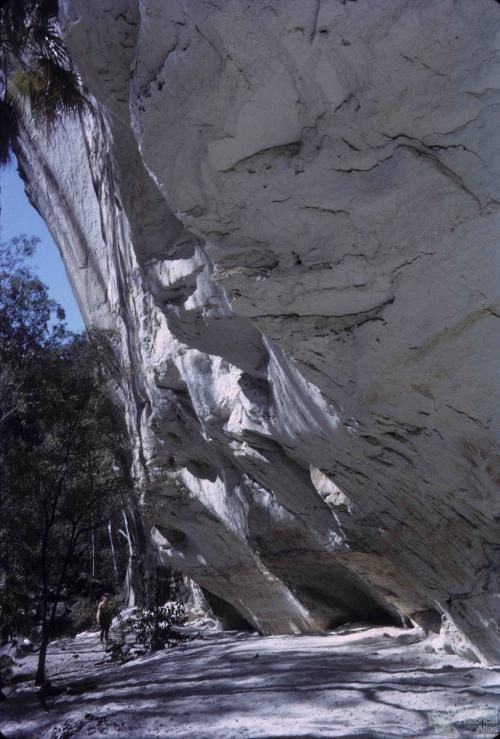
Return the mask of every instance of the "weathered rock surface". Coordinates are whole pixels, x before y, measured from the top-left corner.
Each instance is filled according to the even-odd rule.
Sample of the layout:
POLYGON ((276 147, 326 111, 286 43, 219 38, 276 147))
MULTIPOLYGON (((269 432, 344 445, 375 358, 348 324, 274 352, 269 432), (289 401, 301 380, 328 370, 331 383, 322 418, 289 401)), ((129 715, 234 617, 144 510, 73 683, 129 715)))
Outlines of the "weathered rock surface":
POLYGON ((418 1, 272 0, 266 3, 237 0, 62 0, 60 11, 66 41, 92 97, 92 109, 78 120, 65 122, 49 143, 27 127, 18 152, 31 196, 58 241, 88 325, 109 330, 135 453, 135 468, 144 478, 144 512, 163 556, 265 633, 312 631, 356 618, 408 617, 433 629, 440 615, 455 644, 488 662, 500 661, 500 504, 495 433, 498 429, 498 241, 500 230, 500 6, 493 0, 418 1))

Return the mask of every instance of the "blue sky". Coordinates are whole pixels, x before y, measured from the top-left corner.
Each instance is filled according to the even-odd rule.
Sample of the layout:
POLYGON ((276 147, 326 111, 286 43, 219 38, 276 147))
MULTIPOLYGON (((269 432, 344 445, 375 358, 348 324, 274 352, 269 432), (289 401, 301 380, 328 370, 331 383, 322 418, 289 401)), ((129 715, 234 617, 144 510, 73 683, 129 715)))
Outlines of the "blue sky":
POLYGON ((0 241, 7 241, 11 238, 23 234, 40 237, 40 243, 33 259, 33 269, 43 282, 48 286, 51 297, 59 303, 65 310, 68 329, 80 332, 83 328, 83 322, 69 283, 58 249, 40 216, 30 204, 24 192, 24 185, 17 172, 15 165, 11 165, 7 168, 0 170, 0 224, 1 228, 0 241))

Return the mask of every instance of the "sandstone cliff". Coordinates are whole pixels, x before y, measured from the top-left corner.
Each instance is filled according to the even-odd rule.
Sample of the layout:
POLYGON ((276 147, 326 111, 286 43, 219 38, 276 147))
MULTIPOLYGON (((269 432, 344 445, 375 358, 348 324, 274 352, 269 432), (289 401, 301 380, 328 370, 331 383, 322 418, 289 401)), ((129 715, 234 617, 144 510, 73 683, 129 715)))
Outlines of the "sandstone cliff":
POLYGON ((134 446, 134 466, 142 478, 144 515, 162 556, 266 634, 323 629, 348 620, 408 617, 427 626, 440 618, 454 645, 488 662, 500 661, 500 505, 495 437, 498 426, 498 241, 500 230, 500 5, 492 0, 381 0, 215 0, 60 0, 64 36, 93 104, 78 120, 65 121, 49 142, 26 124, 18 154, 31 196, 59 245, 88 325, 107 330, 115 351, 123 401, 134 446))

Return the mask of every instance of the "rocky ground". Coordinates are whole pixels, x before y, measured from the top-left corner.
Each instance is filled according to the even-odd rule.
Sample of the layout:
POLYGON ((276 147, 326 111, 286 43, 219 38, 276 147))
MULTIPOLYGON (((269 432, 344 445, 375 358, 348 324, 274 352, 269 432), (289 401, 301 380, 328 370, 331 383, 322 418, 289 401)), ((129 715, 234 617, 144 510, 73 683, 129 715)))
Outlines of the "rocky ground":
MULTIPOLYGON (((393 627, 372 627, 360 624, 340 628, 326 635, 265 637, 233 632, 202 632, 199 638, 181 646, 137 659, 122 666, 101 663, 106 656, 95 633, 89 632, 51 644, 47 666, 54 685, 63 691, 48 699, 49 711, 41 709, 31 682, 20 682, 3 705, 0 729, 5 737, 56 739, 75 737, 185 737, 191 739, 246 737, 363 737, 367 739, 388 739, 392 737, 495 737, 500 729, 500 666, 484 668, 444 651, 438 637, 425 639, 420 629, 406 630, 393 627)), ((35 657, 29 656, 18 661, 17 674, 29 674, 34 669, 35 657)))

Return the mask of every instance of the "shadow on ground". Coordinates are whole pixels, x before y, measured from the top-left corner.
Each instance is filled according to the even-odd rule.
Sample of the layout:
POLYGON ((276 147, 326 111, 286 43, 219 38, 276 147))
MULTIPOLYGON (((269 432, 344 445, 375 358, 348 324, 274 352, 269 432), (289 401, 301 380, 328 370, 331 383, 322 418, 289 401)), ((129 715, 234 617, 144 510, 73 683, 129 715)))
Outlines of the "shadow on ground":
POLYGON ((494 737, 500 728, 495 716, 500 703, 500 670, 482 668, 436 649, 418 630, 405 631, 394 627, 343 629, 326 636, 293 637, 215 636, 140 659, 120 667, 95 667, 92 659, 102 657, 95 636, 54 645, 49 669, 58 670, 68 691, 55 698, 47 715, 41 711, 32 690, 20 691, 9 699, 1 729, 7 737, 49 737, 53 739, 90 736, 215 738, 228 737, 364 737, 368 738, 461 736, 470 738, 479 724, 482 728, 481 736, 494 737), (76 653, 82 663, 74 667, 76 653))

